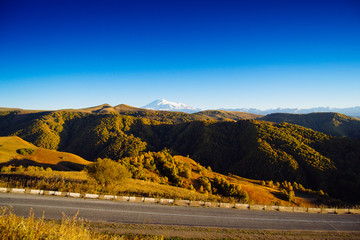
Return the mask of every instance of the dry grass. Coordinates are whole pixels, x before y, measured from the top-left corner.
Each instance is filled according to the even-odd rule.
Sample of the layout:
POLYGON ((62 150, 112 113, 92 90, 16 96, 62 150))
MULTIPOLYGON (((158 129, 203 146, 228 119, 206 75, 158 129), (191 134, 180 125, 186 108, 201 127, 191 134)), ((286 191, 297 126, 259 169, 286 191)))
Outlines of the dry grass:
POLYGON ((78 181, 84 181, 88 179, 86 172, 82 171, 50 171, 52 172, 44 171, 38 171, 34 172, 27 172, 21 173, 28 176, 43 178, 53 178, 66 179, 78 181))
POLYGON ((271 205, 293 206, 314 207, 315 199, 309 199, 308 196, 297 197, 295 202, 298 204, 291 203, 283 200, 277 197, 280 192, 280 189, 271 188, 266 186, 262 186, 260 180, 255 180, 244 178, 237 176, 225 176, 205 169, 193 160, 189 158, 181 156, 174 156, 174 158, 185 163, 189 164, 193 170, 191 179, 188 181, 193 181, 201 176, 205 176, 210 178, 214 178, 216 176, 220 176, 232 183, 240 186, 244 190, 249 194, 250 203, 256 204, 271 205), (203 169, 200 174, 197 172, 201 169, 203 169))
POLYGON ((116 191, 124 193, 130 195, 147 196, 152 197, 157 197, 177 199, 202 200, 215 201, 222 198, 212 195, 204 194, 186 189, 177 187, 150 182, 139 180, 130 179, 120 186, 116 186, 116 191))
POLYGON ((69 162, 77 164, 85 165, 90 163, 90 162, 76 155, 70 153, 55 151, 56 150, 51 150, 39 148, 34 156, 35 160, 39 163, 48 164, 58 164, 61 162, 69 162))
POLYGON ((251 198, 252 203, 258 204, 269 205, 273 205, 278 204, 283 206, 287 206, 292 204, 277 197, 276 198, 276 193, 279 193, 280 191, 276 189, 271 188, 264 186, 261 185, 261 181, 254 180, 238 177, 229 177, 229 180, 238 184, 248 193, 249 197, 250 200, 251 198))
POLYGON ((112 236, 96 233, 89 231, 85 222, 75 216, 71 218, 64 216, 62 222, 58 223, 54 221, 44 221, 44 219, 35 219, 32 210, 30 213, 28 218, 20 217, 12 213, 11 209, 5 208, 4 207, 0 209, 0 239, 27 239, 31 240, 44 239, 75 240, 84 239, 82 240, 93 239, 121 239, 120 237, 112 236))
MULTIPOLYGON (((85 165, 90 163, 90 162, 76 155, 69 153, 52 150, 47 149, 39 148, 25 141, 20 138, 15 136, 9 137, 0 137, 0 163, 10 163, 15 160, 17 160, 17 164, 21 164, 21 160, 25 163, 21 165, 27 165, 27 160, 33 161, 38 164, 56 165, 60 165, 60 166, 66 162, 71 164, 78 165, 85 165), (24 156, 17 153, 16 151, 22 148, 31 148, 35 150, 35 154, 24 156)), ((67 166, 63 168, 68 168, 67 166)))
POLYGON ((179 199, 202 200, 210 200, 214 201, 218 199, 216 196, 204 194, 182 188, 140 180, 132 179, 128 179, 120 184, 111 186, 106 189, 96 184, 95 182, 89 181, 85 172, 70 172, 56 171, 48 172, 44 171, 42 172, 25 172, 13 174, 11 173, 1 175, 0 182, 0 187, 19 188, 29 188, 47 190, 52 190, 68 192, 93 193, 108 194, 125 195, 151 197, 179 199))
POLYGON ((35 146, 25 141, 18 137, 12 136, 10 137, 0 137, 0 163, 1 163, 7 162, 11 160, 16 156, 20 154, 17 154, 16 150, 22 148, 29 148, 38 149, 35 146))

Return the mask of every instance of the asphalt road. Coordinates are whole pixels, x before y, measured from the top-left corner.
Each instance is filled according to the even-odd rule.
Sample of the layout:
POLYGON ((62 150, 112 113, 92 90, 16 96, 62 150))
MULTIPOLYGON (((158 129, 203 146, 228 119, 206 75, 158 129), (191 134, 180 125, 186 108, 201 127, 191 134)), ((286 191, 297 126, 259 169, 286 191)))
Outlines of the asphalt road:
POLYGON ((24 194, 0 193, 0 206, 12 206, 15 214, 22 216, 28 216, 31 208, 33 209, 36 217, 41 217, 45 210, 45 218, 50 219, 62 219, 64 213, 68 216, 72 216, 79 212, 79 217, 95 222, 135 223, 141 224, 181 225, 192 226, 219 227, 249 229, 300 230, 348 231, 360 231, 360 215, 346 214, 341 215, 329 214, 291 213, 273 211, 269 212, 264 211, 212 208, 180 206, 166 206, 157 204, 139 203, 119 202, 106 200, 90 199, 81 199, 65 197, 48 196, 24 194))

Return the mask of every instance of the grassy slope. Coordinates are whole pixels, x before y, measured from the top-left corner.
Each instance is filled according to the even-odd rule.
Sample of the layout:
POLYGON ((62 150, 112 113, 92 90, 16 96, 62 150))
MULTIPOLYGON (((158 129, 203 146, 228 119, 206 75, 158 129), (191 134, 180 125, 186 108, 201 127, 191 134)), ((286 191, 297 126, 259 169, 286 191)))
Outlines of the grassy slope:
POLYGON ((0 163, 8 162, 18 156, 20 154, 17 154, 16 150, 22 148, 29 148, 38 149, 35 146, 25 141, 20 138, 15 136, 10 136, 12 137, 0 137, 0 163))
MULTIPOLYGON (((313 203, 305 198, 297 198, 295 202, 298 204, 293 204, 276 197, 280 189, 270 188, 261 185, 261 181, 248 179, 235 176, 226 176, 210 171, 202 171, 201 175, 196 170, 203 169, 203 167, 191 159, 183 156, 175 156, 174 158, 177 160, 190 165, 193 171, 190 179, 183 179, 191 183, 195 183, 200 176, 208 177, 212 178, 216 176, 220 176, 230 182, 239 186, 249 194, 250 203, 272 205, 276 203, 283 205, 290 205, 313 206, 313 203)), ((169 198, 182 199, 216 201, 221 200, 225 202, 229 201, 229 199, 218 196, 206 194, 184 188, 135 179, 129 179, 123 183, 114 187, 109 193, 117 192, 125 195, 169 198)), ((87 175, 85 172, 73 171, 42 171, 38 172, 28 172, 16 173, 24 176, 28 176, 33 178, 48 179, 69 179, 69 181, 80 182, 87 180, 87 175)), ((91 192, 96 193, 95 188, 88 188, 84 187, 79 190, 91 193, 91 192)), ((22 146, 33 146, 19 138, 15 138, 17 142, 22 143, 22 146)), ((64 191, 77 191, 78 189, 58 189, 64 191)), ((25 186, 19 185, 18 187, 34 188, 34 186, 25 186)), ((13 143, 16 141, 11 141, 9 142, 13 143)), ((84 185, 88 185, 85 181, 84 185)))
POLYGON ((29 160, 41 165, 57 165, 59 169, 67 170, 76 165, 85 165, 89 163, 89 162, 82 158, 76 155, 69 153, 52 150, 47 149, 39 148, 29 143, 18 137, 14 136, 8 137, 0 137, 0 163, 5 165, 14 162, 14 160, 19 164, 24 161, 24 165, 28 165, 29 160), (36 150, 35 154, 26 156, 20 155, 15 151, 22 148, 31 148, 36 150))
MULTIPOLYGON (((310 206, 314 206, 314 202, 315 198, 311 195, 302 193, 301 196, 297 193, 300 196, 295 198, 296 204, 293 204, 283 200, 278 197, 279 189, 275 188, 271 188, 266 186, 262 186, 262 181, 258 180, 249 179, 241 177, 235 175, 227 176, 214 172, 205 171, 202 176, 213 178, 216 176, 219 176, 224 178, 231 183, 238 185, 244 190, 248 193, 249 197, 251 203, 269 205, 278 204, 286 206, 286 205, 290 205, 294 206, 299 205, 306 207, 310 206)), ((174 158, 185 163, 189 164, 193 170, 192 173, 192 177, 188 181, 194 182, 201 176, 195 170, 198 168, 199 164, 193 160, 189 158, 181 156, 175 156, 174 158)))

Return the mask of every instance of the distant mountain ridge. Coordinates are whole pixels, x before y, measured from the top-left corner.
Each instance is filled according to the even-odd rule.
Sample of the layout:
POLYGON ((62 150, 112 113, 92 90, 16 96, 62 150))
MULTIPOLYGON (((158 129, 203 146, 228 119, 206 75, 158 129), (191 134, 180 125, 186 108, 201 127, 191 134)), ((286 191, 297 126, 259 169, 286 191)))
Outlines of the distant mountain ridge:
POLYGON ((267 115, 275 113, 303 114, 316 113, 339 113, 347 115, 353 117, 360 118, 360 106, 351 107, 347 108, 339 108, 321 107, 305 109, 297 108, 281 108, 262 110, 254 108, 230 108, 210 109, 206 110, 192 107, 183 103, 177 103, 169 101, 165 99, 159 99, 161 100, 156 100, 140 108, 130 106, 125 104, 121 104, 114 106, 108 104, 104 104, 92 107, 77 109, 46 110, 31 110, 18 108, 14 108, 0 107, 0 112, 5 111, 16 111, 22 114, 31 113, 42 112, 65 111, 77 112, 98 113, 106 114, 112 112, 124 113, 125 112, 134 112, 157 111, 171 111, 182 112, 191 114, 193 113, 215 111, 223 111, 235 113, 236 112, 240 112, 259 115, 267 115))
POLYGON ((322 112, 334 112, 344 114, 349 116, 356 117, 360 118, 360 106, 354 106, 356 107, 344 108, 339 108, 321 107, 305 109, 297 108, 279 108, 273 109, 261 110, 254 108, 247 108, 229 109, 221 108, 221 110, 228 111, 238 111, 250 113, 254 114, 265 115, 276 113, 287 113, 300 114, 304 114, 322 112))
POLYGON ((161 100, 156 100, 142 107, 143 108, 152 110, 169 111, 178 111, 188 113, 194 113, 202 110, 198 108, 194 108, 183 103, 179 103, 171 102, 165 99, 159 99, 161 100))

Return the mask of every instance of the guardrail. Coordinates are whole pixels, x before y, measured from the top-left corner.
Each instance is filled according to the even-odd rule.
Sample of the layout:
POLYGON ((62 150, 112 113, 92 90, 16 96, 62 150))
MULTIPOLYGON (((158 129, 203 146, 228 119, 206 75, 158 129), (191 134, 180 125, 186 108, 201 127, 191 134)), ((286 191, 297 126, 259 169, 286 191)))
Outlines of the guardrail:
POLYGON ((75 198, 96 199, 102 199, 125 202, 148 203, 154 203, 166 205, 187 206, 208 207, 225 208, 246 209, 251 210, 270 211, 291 212, 312 213, 335 214, 360 214, 360 209, 344 208, 313 208, 295 207, 281 206, 259 205, 249 204, 231 203, 215 202, 201 201, 197 201, 178 199, 165 199, 161 198, 139 197, 127 196, 105 195, 97 194, 81 193, 65 192, 31 189, 7 188, 0 188, 0 192, 15 193, 25 193, 37 195, 42 195, 71 197, 75 198))

